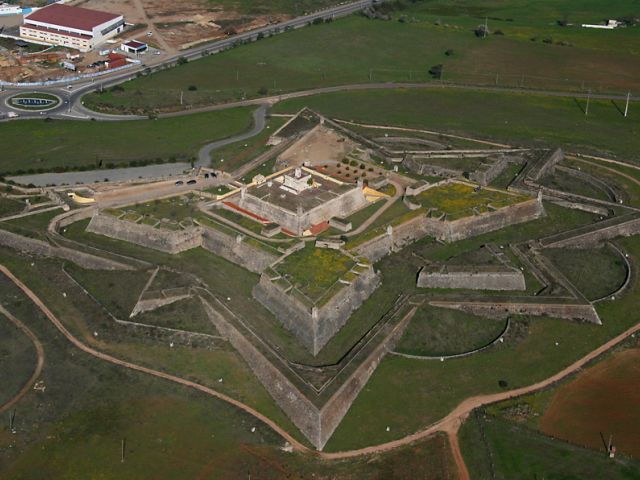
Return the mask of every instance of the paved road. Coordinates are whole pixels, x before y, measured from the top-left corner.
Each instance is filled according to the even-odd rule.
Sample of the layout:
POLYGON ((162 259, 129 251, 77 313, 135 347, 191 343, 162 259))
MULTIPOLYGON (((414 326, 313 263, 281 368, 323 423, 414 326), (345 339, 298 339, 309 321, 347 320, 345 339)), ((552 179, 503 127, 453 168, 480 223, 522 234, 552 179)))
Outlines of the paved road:
POLYGON ((196 166, 203 167, 208 167, 211 162, 211 152, 222 147, 241 141, 248 139, 257 135, 264 130, 266 123, 266 114, 268 106, 265 104, 261 104, 253 113, 253 122, 252 127, 249 131, 221 140, 210 143, 201 148, 198 154, 198 160, 196 166))
MULTIPOLYGON (((161 70, 167 67, 175 66, 181 57, 191 61, 200 58, 204 55, 220 53, 242 42, 256 40, 259 35, 273 35, 288 30, 302 28, 319 18, 330 19, 346 16, 370 6, 376 0, 359 0, 345 5, 340 5, 282 22, 278 24, 271 25, 182 51, 164 60, 157 61, 153 58, 149 59, 148 63, 133 67, 124 71, 105 75, 96 79, 68 82, 72 89, 67 89, 67 82, 62 82, 59 86, 47 87, 37 87, 23 86, 18 87, 6 86, 4 92, 0 92, 0 113, 5 113, 9 111, 18 111, 6 106, 4 100, 15 93, 27 91, 38 91, 52 93, 57 95, 64 99, 65 103, 48 112, 48 116, 64 119, 89 119, 81 108, 75 109, 76 105, 80 103, 80 98, 87 92, 121 83, 134 78, 141 72, 147 73, 161 70)), ((21 118, 38 118, 42 115, 38 112, 27 112, 19 111, 21 118)), ((101 114, 90 114, 92 118, 101 119, 101 114)))

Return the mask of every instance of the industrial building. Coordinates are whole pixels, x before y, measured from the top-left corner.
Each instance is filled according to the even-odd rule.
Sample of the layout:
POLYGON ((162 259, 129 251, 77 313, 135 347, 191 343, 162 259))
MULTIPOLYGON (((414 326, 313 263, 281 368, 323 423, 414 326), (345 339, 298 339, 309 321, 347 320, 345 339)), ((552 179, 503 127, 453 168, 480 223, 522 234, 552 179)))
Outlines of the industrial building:
POLYGON ((55 3, 32 13, 25 17, 24 23, 20 28, 20 36, 26 40, 66 47, 86 52, 110 38, 115 36, 122 32, 125 24, 123 16, 104 12, 55 3))

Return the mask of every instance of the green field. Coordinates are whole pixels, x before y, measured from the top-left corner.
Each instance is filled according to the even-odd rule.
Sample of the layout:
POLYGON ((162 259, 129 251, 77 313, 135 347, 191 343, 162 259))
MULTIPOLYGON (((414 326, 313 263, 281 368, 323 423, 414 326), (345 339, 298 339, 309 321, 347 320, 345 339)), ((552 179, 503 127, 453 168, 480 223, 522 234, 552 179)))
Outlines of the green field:
POLYGON ((19 213, 25 209, 26 205, 20 200, 0 197, 0 217, 4 217, 19 213))
POLYGON ((316 248, 310 241, 305 248, 288 256, 274 267, 278 273, 282 275, 301 292, 314 302, 318 301, 327 291, 331 287, 352 268, 356 265, 354 260, 350 257, 337 250, 322 248, 316 248))
POLYGON ((530 14, 530 5, 521 0, 512 9, 491 1, 448 4, 441 2, 408 2, 405 9, 394 12, 392 21, 369 20, 358 15, 272 37, 126 83, 123 88, 85 96, 85 104, 100 110, 138 111, 159 108, 180 108, 181 91, 185 105, 208 104, 249 97, 330 85, 394 81, 433 81, 428 71, 434 65, 443 64, 445 81, 506 86, 542 87, 568 90, 611 90, 622 92, 635 88, 639 72, 637 27, 608 31, 587 30, 576 27, 562 28, 555 23, 568 11, 574 16, 588 22, 637 13, 637 7, 632 0, 625 0, 604 8, 591 0, 578 13, 570 0, 555 2, 546 0, 530 14), (491 16, 490 27, 492 31, 501 30, 504 35, 491 35, 486 39, 475 38, 474 29, 484 21, 485 15, 491 16), (197 91, 188 91, 190 85, 196 85, 197 91), (561 46, 559 42, 567 42, 574 46, 561 46), (403 23, 397 20, 402 16, 408 20, 403 23), (453 55, 445 55, 446 50, 453 50, 453 55), (551 43, 542 42, 550 37, 551 43))
POLYGON ((75 167, 99 168, 113 166, 134 161, 163 159, 162 161, 188 160, 197 155, 198 149, 206 143, 240 133, 249 127, 251 108, 240 108, 229 110, 195 114, 184 117, 120 122, 58 121, 31 120, 18 122, 7 122, 0 124, 0 136, 3 140, 3 147, 12 154, 0 157, 0 173, 20 172, 61 171, 75 167))
POLYGON ((554 439, 517 424, 479 412, 474 412, 465 422, 460 432, 460 442, 467 467, 475 480, 492 479, 509 480, 517 478, 546 479, 587 479, 604 478, 612 480, 630 480, 640 478, 640 462, 623 458, 609 459, 602 453, 595 452, 554 439))
POLYGON ((594 300, 604 297, 616 291, 624 283, 626 276, 626 270, 624 260, 617 251, 607 246, 596 249, 550 249, 545 251, 545 255, 549 257, 566 277, 584 294, 587 299, 594 300))
POLYGON ((416 196, 415 199, 426 209, 433 208, 438 213, 445 213, 448 220, 454 220, 481 213, 486 213, 490 211, 489 205, 497 209, 528 200, 530 198, 520 195, 513 195, 498 191, 485 189, 475 192, 473 186, 460 183, 448 183, 428 189, 416 196))
POLYGON ((413 318, 404 336, 394 351, 413 355, 434 356, 444 356, 465 353, 484 346, 495 340, 505 328, 505 321, 488 319, 471 315, 458 311, 422 306, 413 318))
POLYGON ((521 146, 543 146, 557 145, 566 150, 620 157, 629 161, 640 162, 640 115, 634 115, 624 118, 609 101, 590 101, 589 116, 585 117, 583 110, 585 101, 532 95, 453 90, 441 90, 425 89, 419 90, 398 89, 389 91, 366 91, 328 94, 281 102, 274 108, 277 113, 294 113, 305 105, 330 117, 372 124, 432 129, 446 133, 454 133, 521 146))

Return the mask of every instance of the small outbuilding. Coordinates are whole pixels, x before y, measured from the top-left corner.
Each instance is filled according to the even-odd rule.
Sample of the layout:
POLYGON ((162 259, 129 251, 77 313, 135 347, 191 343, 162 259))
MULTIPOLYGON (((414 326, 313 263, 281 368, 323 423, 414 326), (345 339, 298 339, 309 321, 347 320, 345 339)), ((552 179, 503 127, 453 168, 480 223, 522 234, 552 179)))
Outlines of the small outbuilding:
POLYGON ((121 50, 127 53, 134 54, 138 55, 147 51, 148 49, 148 44, 135 40, 131 40, 121 44, 121 50))

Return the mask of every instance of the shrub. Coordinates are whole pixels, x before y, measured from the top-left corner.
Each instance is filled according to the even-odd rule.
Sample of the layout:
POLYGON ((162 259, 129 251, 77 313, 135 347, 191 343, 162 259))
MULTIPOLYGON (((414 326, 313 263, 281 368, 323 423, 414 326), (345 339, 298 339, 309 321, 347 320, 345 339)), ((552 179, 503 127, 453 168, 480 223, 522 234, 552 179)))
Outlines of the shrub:
POLYGON ((188 59, 182 56, 180 57, 179 57, 177 61, 177 65, 183 65, 187 63, 188 63, 188 59))
POLYGON ((358 162, 354 160, 351 160, 349 163, 350 166, 354 166, 354 167, 358 165, 358 162))
POLYGON ((440 79, 442 76, 443 66, 442 64, 438 64, 431 67, 428 71, 432 78, 436 79, 440 79))
POLYGON ((483 38, 490 34, 489 28, 484 25, 485 24, 480 24, 474 31, 476 37, 483 38))
POLYGON ((445 51, 445 55, 448 56, 452 56, 454 54, 454 50, 452 49, 448 49, 445 51))
POLYGON ((261 95, 266 95, 268 93, 268 89, 266 87, 262 86, 258 91, 258 94, 261 95))
POLYGON ((189 85, 188 88, 189 91, 197 91, 198 89, 196 85, 189 85))

